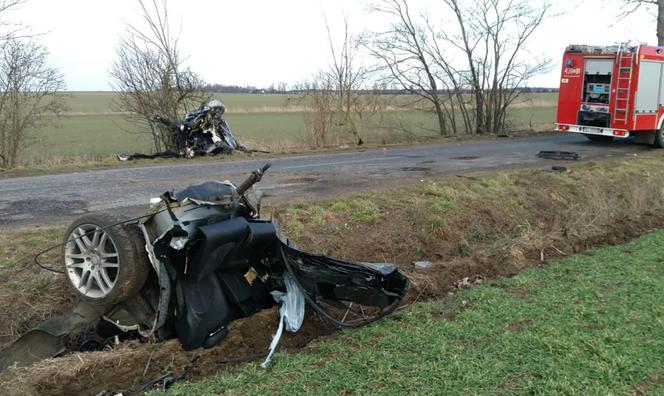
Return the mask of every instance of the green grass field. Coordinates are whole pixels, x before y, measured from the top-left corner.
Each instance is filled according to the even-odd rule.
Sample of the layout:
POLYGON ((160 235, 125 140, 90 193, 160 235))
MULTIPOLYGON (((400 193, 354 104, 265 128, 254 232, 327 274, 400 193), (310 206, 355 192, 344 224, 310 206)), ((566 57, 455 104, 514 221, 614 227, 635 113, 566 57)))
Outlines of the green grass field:
MULTIPOLYGON (((67 98, 67 110, 64 116, 53 120, 54 124, 32 131, 33 143, 26 149, 27 163, 47 163, 58 157, 107 156, 119 153, 144 152, 153 150, 149 135, 140 132, 139 128, 126 120, 124 115, 113 111, 113 92, 71 92, 67 98)), ((236 137, 250 147, 273 149, 304 146, 310 139, 303 115, 297 107, 289 107, 288 95, 270 94, 217 94, 227 106, 226 116, 236 137)), ((409 141, 418 136, 437 136, 435 115, 410 111, 396 111, 385 114, 380 121, 376 120, 363 126, 363 138, 370 143, 389 143, 409 141)), ((532 129, 545 130, 554 122, 556 94, 534 94, 510 112, 511 129, 518 130, 532 129)), ((338 144, 349 143, 341 138, 338 144)))
MULTIPOLYGON (((273 94, 214 94, 213 97, 222 99, 227 106, 229 112, 238 112, 261 111, 266 108, 273 108, 276 110, 283 108, 286 104, 287 95, 273 94)), ((67 96, 66 103, 68 108, 67 113, 102 114, 113 113, 113 100, 114 94, 111 92, 72 92, 67 96)))
MULTIPOLYGON (((224 94, 212 94, 214 98, 220 99, 226 104, 229 115, 235 112, 280 112, 288 108, 290 94, 252 94, 226 93, 224 94)), ((114 94, 110 92, 70 92, 66 100, 69 113, 104 114, 114 112, 112 104, 114 94)), ((524 95, 522 100, 518 102, 517 107, 555 107, 557 103, 557 93, 538 93, 524 95)), ((411 99, 407 95, 396 98, 397 103, 405 104, 411 99)))
POLYGON ((545 268, 526 270, 513 278, 496 280, 459 293, 451 301, 432 301, 418 304, 364 329, 343 331, 334 336, 315 342, 299 353, 276 353, 271 367, 265 370, 252 363, 197 383, 180 383, 170 390, 170 394, 320 394, 325 395, 348 394, 562 394, 573 395, 642 394, 664 394, 664 296, 664 258, 661 247, 664 243, 664 231, 657 231, 628 244, 598 249, 568 258, 545 268))

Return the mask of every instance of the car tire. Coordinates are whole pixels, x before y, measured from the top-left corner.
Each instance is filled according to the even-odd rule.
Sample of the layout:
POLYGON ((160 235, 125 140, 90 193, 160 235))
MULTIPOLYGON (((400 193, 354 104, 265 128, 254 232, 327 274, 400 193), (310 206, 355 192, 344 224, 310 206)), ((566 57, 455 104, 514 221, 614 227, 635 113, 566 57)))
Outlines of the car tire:
POLYGON ((607 143, 605 142, 610 142, 614 140, 614 137, 610 136, 595 135, 589 134, 584 134, 585 137, 592 142, 596 142, 597 143, 602 142, 607 143))
POLYGON ((93 304, 109 308, 136 295, 145 284, 150 268, 147 255, 143 248, 142 237, 137 228, 132 225, 121 224, 128 219, 123 216, 100 212, 87 214, 74 221, 65 233, 63 250, 64 271, 69 284, 78 297, 93 304))

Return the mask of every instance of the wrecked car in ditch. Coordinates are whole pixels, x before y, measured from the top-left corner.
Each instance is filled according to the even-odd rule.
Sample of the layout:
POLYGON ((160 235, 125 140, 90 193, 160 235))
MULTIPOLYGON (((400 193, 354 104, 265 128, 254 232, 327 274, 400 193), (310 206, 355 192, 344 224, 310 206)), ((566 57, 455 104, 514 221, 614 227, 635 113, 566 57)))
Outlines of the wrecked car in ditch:
POLYGON ((128 155, 122 154, 117 155, 118 160, 123 161, 138 159, 170 158, 189 158, 204 155, 230 154, 234 151, 254 152, 238 142, 232 133, 229 125, 223 117, 226 109, 223 103, 219 100, 212 100, 206 103, 202 103, 200 107, 186 114, 182 120, 171 120, 162 116, 153 116, 150 121, 160 128, 164 128, 174 143, 176 149, 150 154, 136 153, 128 155))
POLYGON ((148 215, 131 220, 106 213, 86 214, 73 222, 66 232, 62 249, 65 275, 78 300, 70 312, 42 323, 0 353, 0 369, 15 363, 24 364, 71 350, 98 350, 119 339, 134 338, 161 340, 177 338, 185 350, 211 347, 223 341, 228 333, 228 324, 236 319, 250 316, 260 310, 279 305, 279 328, 270 349, 273 353, 283 329, 296 332, 302 323, 306 307, 337 327, 358 327, 393 312, 407 291, 409 281, 396 267, 389 264, 356 263, 301 251, 288 239, 280 235, 273 221, 260 218, 261 192, 252 188, 269 168, 269 164, 253 172, 239 187, 228 181, 220 182, 212 181, 188 187, 178 192, 167 192, 151 201, 148 215))

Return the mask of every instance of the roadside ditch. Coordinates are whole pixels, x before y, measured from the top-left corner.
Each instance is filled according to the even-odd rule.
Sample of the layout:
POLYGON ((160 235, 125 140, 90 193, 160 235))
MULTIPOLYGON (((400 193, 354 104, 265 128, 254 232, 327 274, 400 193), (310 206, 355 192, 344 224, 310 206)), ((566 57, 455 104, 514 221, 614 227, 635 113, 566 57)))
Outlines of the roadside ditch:
MULTIPOLYGON (((527 267, 542 266, 553 260, 598 246, 623 242, 664 225, 664 155, 654 152, 641 158, 574 164, 561 171, 545 168, 428 179, 416 185, 359 193, 331 199, 297 202, 265 208, 267 217, 275 216, 284 232, 306 250, 359 261, 397 263, 413 282, 405 304, 436 298, 446 298, 457 290, 495 277, 512 275, 527 267), (415 269, 414 261, 431 261, 428 269, 415 269)), ((5 394, 93 394, 106 389, 130 389, 166 373, 179 373, 188 368, 188 379, 199 379, 234 367, 233 358, 264 353, 276 328, 276 310, 266 310, 247 319, 234 322, 225 341, 212 349, 184 352, 176 340, 158 344, 127 342, 109 351, 70 354, 61 358, 43 361, 31 367, 10 369, 0 377, 0 393, 5 394)), ((73 298, 61 277, 36 270, 29 253, 61 240, 63 230, 48 228, 2 234, 0 240, 0 344, 6 344, 44 318, 65 310, 73 298)), ((309 314, 302 331, 283 336, 281 347, 295 352, 317 337, 332 332, 318 317, 309 314)), ((56 251, 46 261, 59 263, 56 251)))

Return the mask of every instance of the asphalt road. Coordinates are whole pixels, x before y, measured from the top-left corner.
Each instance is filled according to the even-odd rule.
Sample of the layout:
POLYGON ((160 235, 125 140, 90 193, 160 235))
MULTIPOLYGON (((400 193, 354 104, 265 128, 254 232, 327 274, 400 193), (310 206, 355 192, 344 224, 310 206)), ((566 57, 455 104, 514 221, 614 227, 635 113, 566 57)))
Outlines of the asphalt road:
POLYGON ((86 212, 103 210, 135 215, 144 214, 150 198, 158 196, 168 190, 175 190, 204 181, 226 179, 239 183, 253 170, 269 161, 273 165, 259 186, 266 194, 265 203, 272 203, 313 196, 324 196, 362 189, 416 182, 438 175, 457 174, 505 167, 550 166, 562 161, 543 160, 535 156, 541 150, 575 151, 585 160, 632 156, 652 150, 648 146, 625 143, 595 144, 589 142, 581 135, 561 134, 535 137, 507 138, 490 141, 397 148, 286 157, 269 159, 190 163, 186 162, 154 166, 102 170, 53 175, 0 179, 0 230, 36 225, 67 223, 86 212))

